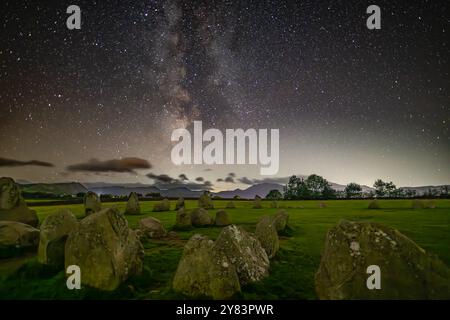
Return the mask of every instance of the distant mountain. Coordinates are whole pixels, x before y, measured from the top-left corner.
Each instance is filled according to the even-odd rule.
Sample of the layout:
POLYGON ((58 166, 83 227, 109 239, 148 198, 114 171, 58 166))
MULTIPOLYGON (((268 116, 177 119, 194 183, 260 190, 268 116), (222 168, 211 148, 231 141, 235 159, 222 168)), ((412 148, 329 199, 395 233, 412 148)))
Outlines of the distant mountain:
POLYGON ((82 192, 88 192, 87 188, 82 184, 77 182, 69 182, 67 183, 41 183, 23 184, 19 184, 22 192, 33 193, 49 193, 57 195, 68 194, 73 195, 82 192))
POLYGON ((240 189, 236 189, 232 191, 223 191, 214 194, 222 198, 232 198, 237 195, 241 198, 248 199, 253 199, 257 194, 263 199, 270 191, 276 189, 283 193, 283 185, 274 183, 260 183, 262 184, 257 184, 250 187, 244 190, 240 189))
POLYGON ((421 195, 427 194, 431 191, 429 190, 440 193, 441 189, 447 187, 447 190, 450 190, 450 185, 440 185, 438 186, 427 186, 409 187, 401 187, 401 189, 408 190, 412 190, 416 192, 416 195, 420 196, 421 195))
POLYGON ((203 195, 203 191, 195 191, 185 187, 176 187, 178 188, 173 188, 165 190, 161 190, 160 192, 163 197, 172 198, 177 198, 181 197, 186 198, 198 198, 202 193, 203 195))
POLYGON ((88 187, 89 191, 92 191, 100 195, 103 194, 109 194, 115 196, 127 196, 132 192, 133 192, 144 195, 144 196, 149 193, 161 193, 161 190, 155 187, 151 186, 141 186, 137 187, 117 185, 112 185, 114 186, 110 186, 88 187))
MULTIPOLYGON (((116 196, 128 196, 132 191, 144 195, 151 193, 160 193, 162 197, 173 198, 177 198, 181 197, 188 198, 197 198, 204 192, 201 190, 192 190, 187 187, 178 187, 168 188, 164 186, 147 185, 139 183, 128 183, 124 184, 97 182, 98 183, 87 183, 70 182, 66 183, 19 183, 21 190, 28 193, 48 193, 58 195, 68 194, 75 195, 78 193, 84 193, 91 191, 101 194, 110 194, 116 196)), ((213 195, 228 199, 238 196, 244 199, 252 199, 257 195, 263 198, 272 190, 276 189, 283 193, 284 185, 279 183, 266 182, 252 185, 245 189, 240 189, 230 190, 213 193, 213 195)), ((415 190, 417 196, 423 195, 432 190, 439 193, 444 186, 430 186, 400 187, 405 190, 415 190)), ((339 192, 345 190, 345 185, 330 182, 332 188, 339 192)), ((375 189, 362 185, 363 192, 367 193, 375 189)), ((450 185, 445 186, 450 190, 450 185)))

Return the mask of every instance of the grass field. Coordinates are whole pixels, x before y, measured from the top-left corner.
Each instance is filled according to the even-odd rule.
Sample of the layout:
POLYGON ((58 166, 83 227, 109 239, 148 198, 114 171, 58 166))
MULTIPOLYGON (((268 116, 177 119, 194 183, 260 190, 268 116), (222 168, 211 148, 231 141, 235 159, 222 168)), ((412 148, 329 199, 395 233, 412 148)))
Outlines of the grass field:
MULTIPOLYGON (((363 200, 341 200, 337 201, 324 201, 326 208, 319 208, 318 201, 282 201, 278 204, 285 207, 290 216, 290 225, 293 229, 292 237, 281 237, 280 250, 275 258, 271 260, 270 276, 258 283, 245 286, 236 298, 245 299, 315 299, 314 282, 314 275, 319 265, 326 232, 341 219, 378 222, 394 227, 410 238, 427 251, 437 254, 446 264, 450 266, 450 200, 435 200, 437 207, 433 209, 411 209, 412 200, 380 200, 381 209, 373 210, 367 209, 369 201, 363 200)), ((0 261, 0 299, 170 299, 185 298, 171 291, 171 282, 181 256, 184 243, 195 233, 207 235, 215 239, 221 231, 220 227, 196 228, 192 231, 178 232, 180 239, 162 240, 152 240, 144 243, 145 251, 144 271, 141 275, 131 278, 114 292, 102 292, 88 288, 71 291, 67 290, 65 283, 65 275, 63 270, 49 270, 39 265, 33 255, 0 261)), ((261 216, 274 214, 278 209, 269 208, 271 202, 263 202, 263 209, 252 209, 252 201, 235 201, 237 208, 227 210, 233 223, 241 226, 248 231, 254 231, 255 225, 261 216)), ((151 213, 154 202, 141 202, 141 209, 144 214, 140 216, 127 216, 130 226, 135 229, 139 220, 147 215, 161 220, 169 232, 175 222, 176 211, 151 213)), ((83 205, 40 206, 35 208, 41 221, 49 214, 63 207, 71 209, 77 217, 83 217, 83 205)), ((224 208, 228 201, 216 200, 214 204, 216 209, 208 211, 213 217, 217 209, 224 208)), ((118 206, 122 212, 126 203, 110 203, 103 206, 118 206)), ((195 208, 197 201, 186 201, 187 208, 195 208)), ((172 209, 176 201, 172 201, 172 209)))

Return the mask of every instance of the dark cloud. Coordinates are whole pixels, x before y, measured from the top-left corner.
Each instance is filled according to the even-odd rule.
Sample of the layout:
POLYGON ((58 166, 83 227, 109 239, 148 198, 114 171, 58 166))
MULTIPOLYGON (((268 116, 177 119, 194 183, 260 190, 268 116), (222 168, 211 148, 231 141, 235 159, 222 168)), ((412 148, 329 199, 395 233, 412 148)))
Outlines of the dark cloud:
POLYGON ((145 176, 155 181, 155 186, 161 189, 170 189, 182 187, 187 188, 191 190, 212 190, 213 184, 209 181, 204 181, 204 178, 200 177, 196 178, 195 180, 201 183, 189 182, 189 180, 185 174, 180 174, 178 179, 170 176, 166 174, 161 174, 157 175, 152 173, 150 173, 145 176))
POLYGON ((215 181, 218 182, 223 182, 224 180, 225 179, 219 178, 215 181))
POLYGON ((30 165, 46 167, 54 167, 54 164, 37 160, 24 161, 16 160, 12 159, 0 158, 0 167, 10 167, 25 166, 30 165))
POLYGON ((117 159, 110 160, 100 161, 96 159, 92 159, 87 162, 68 166, 66 170, 74 172, 76 171, 93 172, 134 172, 135 169, 149 169, 153 166, 146 160, 134 157, 129 158, 117 159))
POLYGON ((239 178, 238 181, 241 183, 251 185, 253 184, 253 181, 250 179, 246 177, 241 177, 243 178, 239 178))
POLYGON ((180 180, 173 178, 166 174, 164 174, 156 175, 152 173, 148 173, 146 176, 151 179, 161 183, 179 183, 180 181, 180 180))
POLYGON ((208 168, 207 168, 202 171, 207 172, 212 171, 212 169, 208 168))
POLYGON ((234 183, 235 182, 233 178, 234 177, 229 176, 225 178, 224 181, 228 183, 234 183))
POLYGON ((236 174, 232 172, 227 175, 230 177, 235 178, 236 176, 236 174))

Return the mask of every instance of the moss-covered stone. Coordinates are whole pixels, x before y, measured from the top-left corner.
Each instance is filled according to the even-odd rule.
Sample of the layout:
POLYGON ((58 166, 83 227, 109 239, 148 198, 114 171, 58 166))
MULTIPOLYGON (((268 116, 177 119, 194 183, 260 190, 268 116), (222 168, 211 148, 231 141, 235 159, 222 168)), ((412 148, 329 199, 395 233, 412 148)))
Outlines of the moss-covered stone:
POLYGON ((191 297, 199 297, 203 296, 215 299, 226 299, 230 298, 235 294, 240 291, 240 284, 235 267, 231 264, 226 256, 214 246, 214 242, 207 237, 196 234, 186 244, 173 281, 173 289, 191 297))
POLYGON ((215 225, 218 226, 227 226, 231 224, 231 220, 229 216, 225 210, 220 210, 216 213, 215 220, 215 225))
POLYGON ((154 204, 153 211, 153 212, 157 212, 170 211, 170 201, 166 198, 161 201, 154 204))
POLYGON ((152 217, 146 217, 148 218, 141 219, 139 222, 139 230, 140 230, 143 237, 148 238, 160 238, 166 236, 167 233, 163 225, 160 220, 157 219, 152 217))
POLYGON ((186 243, 182 256, 173 280, 173 289, 191 297, 199 297, 203 296, 215 299, 228 299, 241 290, 238 277, 235 268, 224 254, 215 248, 214 242, 207 237, 196 234, 186 243))
POLYGON ((227 201, 226 208, 227 209, 235 209, 236 207, 234 202, 233 201, 229 201, 228 203, 227 201))
POLYGON ((241 228, 235 225, 230 225, 230 226, 223 228, 216 241, 215 246, 228 257, 229 260, 236 268, 241 285, 258 281, 267 276, 269 268, 269 259, 265 251, 258 240, 241 228))
POLYGON ((28 208, 26 203, 21 194, 19 187, 12 178, 2 177, 0 180, 0 221, 15 221, 30 225, 34 227, 38 225, 39 221, 35 211, 28 208))
POLYGON ((102 208, 100 197, 95 193, 91 191, 90 191, 85 194, 83 201, 85 209, 85 215, 87 216, 94 213, 99 212, 102 208))
POLYGON ((208 210, 210 209, 214 209, 213 200, 212 202, 211 196, 209 192, 205 192, 199 197, 198 202, 198 207, 201 208, 208 210))
POLYGON ((208 226, 213 224, 213 220, 205 209, 201 208, 196 208, 190 211, 191 222, 194 227, 199 227, 208 226))
POLYGON ((176 223, 174 227, 174 229, 181 230, 188 230, 192 228, 192 222, 190 213, 183 208, 180 208, 177 212, 176 219, 176 223))
POLYGON ((140 205, 139 203, 139 199, 137 193, 133 192, 131 192, 128 199, 126 207, 125 214, 132 215, 140 215, 141 213, 140 205))
POLYGON ((175 209, 178 210, 185 207, 185 202, 183 197, 181 197, 177 200, 176 204, 175 209))
POLYGON ((273 222, 276 230, 279 234, 280 233, 284 232, 288 224, 289 218, 289 214, 284 210, 279 210, 275 215, 273 218, 273 222))
POLYGON ((41 226, 39 246, 37 260, 42 264, 58 267, 59 266, 64 266, 65 245, 68 235, 72 232, 76 231, 78 225, 78 221, 71 211, 67 209, 63 209, 46 217, 41 226))
POLYGON ((257 195, 256 195, 253 202, 253 209, 260 209, 262 208, 262 204, 261 197, 260 197, 257 195))
POLYGON ((274 221, 271 217, 267 216, 263 216, 256 226, 255 234, 268 256, 270 258, 274 257, 276 253, 279 249, 279 241, 277 232, 274 221))
POLYGON ((319 299, 450 299, 450 272, 448 267, 435 256, 429 254, 408 238, 395 229, 380 224, 365 222, 351 222, 343 220, 328 232, 320 265, 315 277, 316 291, 319 299), (366 272, 369 265, 376 265, 380 267, 381 273, 381 290, 369 290, 365 284, 369 276, 366 272))
POLYGON ((369 203, 368 208, 369 209, 380 209, 380 207, 379 203, 376 199, 374 200, 373 200, 369 203))
POLYGON ((7 258, 19 255, 25 252, 34 251, 36 250, 39 242, 39 230, 29 225, 20 222, 12 221, 0 221, 0 258, 7 258))
POLYGON ((96 213, 92 214, 80 221, 77 231, 70 234, 66 242, 65 253, 65 264, 66 268, 70 265, 76 265, 80 267, 82 276, 82 284, 87 285, 102 290, 113 290, 132 275, 140 273, 142 269, 142 262, 144 253, 143 248, 135 232, 128 227, 128 223, 124 216, 115 208, 108 208, 96 213))

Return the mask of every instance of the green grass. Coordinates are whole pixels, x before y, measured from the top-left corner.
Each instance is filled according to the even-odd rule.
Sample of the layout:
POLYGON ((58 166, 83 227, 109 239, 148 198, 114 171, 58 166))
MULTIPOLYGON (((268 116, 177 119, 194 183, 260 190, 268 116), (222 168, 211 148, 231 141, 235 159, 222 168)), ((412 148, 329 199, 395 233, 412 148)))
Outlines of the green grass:
MULTIPOLYGON (((436 200, 436 209, 412 209, 412 200, 379 200, 380 209, 371 210, 367 209, 369 200, 351 200, 347 201, 325 201, 327 208, 318 208, 319 201, 283 201, 278 203, 290 214, 289 222, 292 229, 289 237, 281 237, 280 251, 271 262, 270 276, 260 282, 242 287, 242 293, 236 298, 249 299, 315 299, 314 284, 314 276, 319 264, 326 232, 341 219, 379 222, 396 228, 426 250, 436 254, 448 265, 450 265, 450 200, 436 200)), ((49 270, 37 264, 33 255, 19 258, 0 261, 0 298, 27 299, 163 299, 185 298, 171 291, 171 282, 181 256, 184 242, 197 232, 215 239, 222 230, 218 226, 177 232, 180 240, 153 240, 144 243, 145 251, 144 270, 142 274, 131 278, 114 292, 103 292, 88 288, 72 291, 66 290, 64 270, 49 270)), ((279 209, 270 208, 271 201, 262 201, 263 209, 252 209, 253 201, 235 201, 237 209, 227 209, 233 223, 240 225, 245 229, 252 232, 258 220, 262 215, 273 214, 279 209)), ((127 216, 130 226, 134 229, 142 217, 151 216, 161 220, 169 231, 175 223, 176 211, 164 212, 152 212, 154 201, 141 202, 141 209, 144 214, 140 216, 127 216)), ((83 205, 42 206, 34 207, 41 221, 49 214, 63 207, 70 208, 78 218, 83 217, 83 205)), ((228 200, 214 200, 215 209, 209 211, 212 216, 217 210, 225 207, 228 200)), ((124 212, 125 203, 108 203, 103 206, 116 206, 124 212)), ((187 208, 195 208, 197 201, 186 201, 187 208)), ((171 201, 172 209, 175 205, 175 201, 171 201)))

